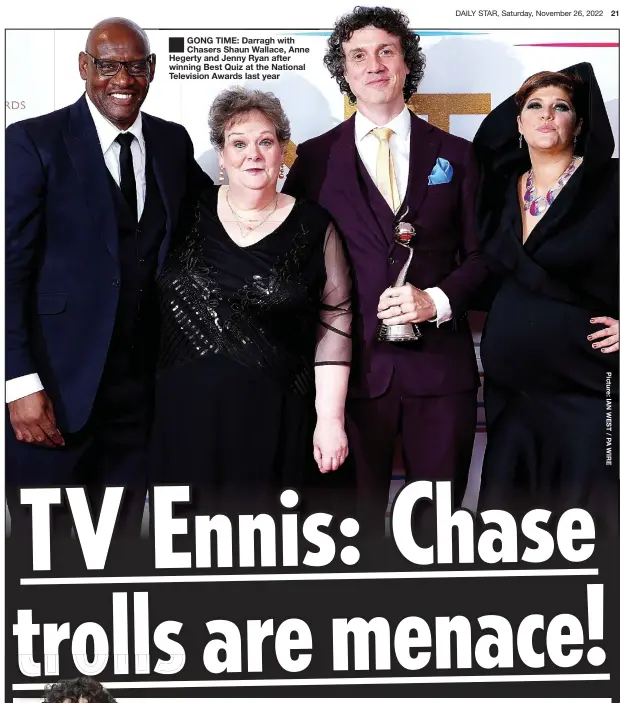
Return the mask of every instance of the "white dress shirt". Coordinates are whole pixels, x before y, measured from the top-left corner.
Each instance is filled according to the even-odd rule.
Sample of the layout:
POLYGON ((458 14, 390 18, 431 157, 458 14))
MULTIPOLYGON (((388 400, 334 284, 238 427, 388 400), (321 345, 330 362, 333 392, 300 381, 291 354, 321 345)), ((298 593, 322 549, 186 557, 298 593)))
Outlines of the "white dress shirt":
POLYGON ((142 127, 142 117, 140 113, 129 129, 124 131, 120 130, 103 116, 97 109, 86 93, 86 101, 93 119, 107 168, 118 186, 120 186, 120 154, 121 148, 119 143, 115 141, 119 134, 130 133, 134 135, 131 145, 131 150, 136 183, 137 199, 137 215, 140 220, 144 207, 146 192, 146 171, 145 158, 146 150, 142 127))
MULTIPOLYGON (((371 121, 358 110, 355 115, 355 144, 361 160, 373 181, 377 185, 376 167, 379 145, 379 140, 370 132, 378 127, 390 128, 393 133, 390 138, 389 143, 397 186, 401 201, 405 198, 409 176, 411 119, 409 109, 405 106, 400 113, 385 125, 378 125, 371 121)), ((452 318, 452 313, 448 297, 439 287, 432 287, 425 290, 433 300, 437 314, 435 320, 438 326, 452 318)))
MULTIPOLYGON (((123 132, 110 122, 100 113, 86 94, 86 101, 95 126, 106 165, 115 182, 120 186, 120 145, 115 140, 117 136, 123 132)), ((142 128, 142 118, 139 112, 137 119, 126 132, 132 133, 135 137, 131 144, 131 150, 136 182, 137 200, 137 214, 140 219, 144 207, 146 192, 146 164, 145 159, 146 151, 142 128)), ((33 373, 6 381, 6 402, 8 403, 44 389, 38 373, 33 373)))

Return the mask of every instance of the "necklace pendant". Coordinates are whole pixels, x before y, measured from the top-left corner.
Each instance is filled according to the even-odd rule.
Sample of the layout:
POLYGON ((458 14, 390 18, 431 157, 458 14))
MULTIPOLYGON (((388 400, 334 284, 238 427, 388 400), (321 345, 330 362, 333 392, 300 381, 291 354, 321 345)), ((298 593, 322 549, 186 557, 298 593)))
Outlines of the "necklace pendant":
POLYGON ((545 212, 547 208, 547 202, 545 198, 538 198, 531 203, 530 210, 530 214, 535 217, 539 216, 545 212))

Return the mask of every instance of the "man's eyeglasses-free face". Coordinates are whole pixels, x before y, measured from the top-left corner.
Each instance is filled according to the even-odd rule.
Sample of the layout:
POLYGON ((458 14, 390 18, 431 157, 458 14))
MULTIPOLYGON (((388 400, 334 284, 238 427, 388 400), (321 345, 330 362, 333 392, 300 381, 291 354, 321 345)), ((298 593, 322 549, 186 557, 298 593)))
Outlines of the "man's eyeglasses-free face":
POLYGON ((107 59, 96 58, 87 52, 84 52, 93 62, 99 74, 106 77, 112 77, 118 74, 123 66, 130 76, 139 77, 148 76, 152 65, 153 54, 141 60, 125 62, 107 59))

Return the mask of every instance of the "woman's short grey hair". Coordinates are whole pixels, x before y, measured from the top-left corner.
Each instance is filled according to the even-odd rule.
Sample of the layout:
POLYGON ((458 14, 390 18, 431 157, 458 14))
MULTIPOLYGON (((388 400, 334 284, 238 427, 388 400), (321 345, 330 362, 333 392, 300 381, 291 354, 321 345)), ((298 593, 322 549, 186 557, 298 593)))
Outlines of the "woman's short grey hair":
POLYGON ((273 93, 247 89, 239 86, 224 90, 217 95, 210 109, 208 122, 210 130, 210 142, 219 152, 223 149, 225 141, 225 129, 237 118, 252 111, 258 111, 273 124, 278 142, 283 146, 290 140, 290 123, 281 105, 280 101, 273 93))

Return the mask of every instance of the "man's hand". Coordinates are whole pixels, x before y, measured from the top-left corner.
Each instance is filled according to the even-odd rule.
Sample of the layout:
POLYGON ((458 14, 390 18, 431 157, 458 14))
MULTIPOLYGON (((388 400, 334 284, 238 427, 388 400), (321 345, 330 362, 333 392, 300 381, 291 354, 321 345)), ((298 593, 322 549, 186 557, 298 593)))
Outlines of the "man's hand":
POLYGON ((388 288, 381 296, 378 307, 378 317, 388 326, 392 325, 410 323, 420 323, 425 322, 436 317, 436 307, 430 295, 410 284, 399 287, 388 288))
POLYGON ((8 404, 10 419, 17 440, 32 444, 54 448, 65 445, 64 439, 57 428, 52 403, 45 391, 39 391, 9 403, 8 404))

